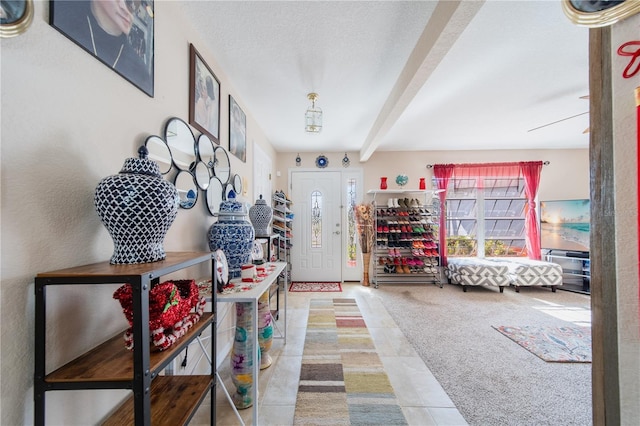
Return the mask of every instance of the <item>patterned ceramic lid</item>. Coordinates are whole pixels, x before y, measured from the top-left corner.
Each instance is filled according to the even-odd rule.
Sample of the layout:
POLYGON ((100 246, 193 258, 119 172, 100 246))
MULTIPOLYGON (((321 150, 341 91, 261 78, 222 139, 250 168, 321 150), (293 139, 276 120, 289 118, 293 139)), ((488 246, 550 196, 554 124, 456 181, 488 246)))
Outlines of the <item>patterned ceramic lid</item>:
POLYGON ((228 195, 226 201, 221 201, 219 211, 217 214, 219 216, 244 216, 248 215, 248 211, 245 203, 238 202, 235 198, 235 191, 231 190, 228 195))
POLYGON ((141 146, 138 150, 139 158, 127 158, 124 163, 120 173, 139 174, 161 177, 160 169, 157 163, 148 159, 148 151, 145 146, 141 146))

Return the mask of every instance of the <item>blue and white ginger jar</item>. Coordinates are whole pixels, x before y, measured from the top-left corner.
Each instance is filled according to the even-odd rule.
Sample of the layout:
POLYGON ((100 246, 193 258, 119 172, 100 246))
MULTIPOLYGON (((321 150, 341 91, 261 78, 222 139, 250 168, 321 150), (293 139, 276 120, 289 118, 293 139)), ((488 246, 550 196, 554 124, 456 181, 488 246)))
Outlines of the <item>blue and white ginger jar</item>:
POLYGON ((241 265, 251 263, 251 256, 255 234, 254 227, 248 219, 248 213, 246 205, 235 200, 235 193, 231 190, 227 200, 220 203, 217 222, 213 223, 209 229, 208 234, 209 247, 212 252, 221 249, 225 254, 227 260, 230 278, 239 278, 241 275, 241 265))
POLYGON ((127 158, 119 174, 110 176, 101 180, 95 190, 94 202, 97 214, 113 239, 114 251, 110 260, 110 264, 135 264, 159 261, 167 258, 162 243, 177 214, 179 202, 178 193, 174 185, 163 179, 157 163, 147 158, 148 152, 144 146, 138 150, 139 158, 127 158))

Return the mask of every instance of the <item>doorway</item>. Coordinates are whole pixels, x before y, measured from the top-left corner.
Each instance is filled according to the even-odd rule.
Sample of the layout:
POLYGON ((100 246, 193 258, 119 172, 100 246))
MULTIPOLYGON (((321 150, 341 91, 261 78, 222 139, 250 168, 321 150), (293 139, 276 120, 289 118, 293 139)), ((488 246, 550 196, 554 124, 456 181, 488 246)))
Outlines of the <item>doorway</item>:
POLYGON ((292 210, 294 214, 294 226, 292 238, 291 269, 293 281, 348 281, 360 279, 362 268, 357 249, 352 207, 362 201, 362 173, 361 169, 347 170, 300 170, 290 171, 292 210))

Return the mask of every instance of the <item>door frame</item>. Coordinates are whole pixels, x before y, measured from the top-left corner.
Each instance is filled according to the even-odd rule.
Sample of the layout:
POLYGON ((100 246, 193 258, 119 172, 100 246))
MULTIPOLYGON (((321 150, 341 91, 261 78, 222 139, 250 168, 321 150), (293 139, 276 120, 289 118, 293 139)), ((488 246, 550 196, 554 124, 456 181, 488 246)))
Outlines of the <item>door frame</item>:
MULTIPOLYGON (((288 169, 287 184, 288 191, 292 192, 292 179, 293 173, 304 172, 311 172, 316 173, 325 171, 330 172, 340 172, 340 192, 341 206, 344 207, 346 203, 346 183, 348 179, 356 179, 356 204, 362 203, 364 199, 366 192, 364 188, 364 173, 363 169, 359 167, 353 168, 346 168, 328 167, 323 169, 315 168, 307 168, 297 167, 288 169)), ((342 281, 360 281, 362 276, 362 258, 360 254, 360 246, 358 243, 356 257, 356 267, 348 267, 346 261, 341 261, 341 273, 342 281)), ((343 253, 347 245, 348 227, 347 208, 341 208, 341 234, 342 236, 341 245, 343 253)), ((295 204, 295 199, 291 201, 295 204)))

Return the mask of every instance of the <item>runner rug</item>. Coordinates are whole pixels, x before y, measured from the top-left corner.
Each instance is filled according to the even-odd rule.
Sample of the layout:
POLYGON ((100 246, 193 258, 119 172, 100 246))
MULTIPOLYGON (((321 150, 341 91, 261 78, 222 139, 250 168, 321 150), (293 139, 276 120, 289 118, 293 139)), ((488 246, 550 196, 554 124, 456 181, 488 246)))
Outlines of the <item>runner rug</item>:
POLYGON ((345 298, 311 299, 294 419, 294 424, 317 425, 407 425, 406 420, 398 403, 392 387, 377 353, 374 344, 355 299, 345 298))
POLYGON ((510 326, 494 326, 492 327, 521 346, 545 361, 550 362, 581 362, 588 363, 592 362, 591 343, 591 330, 587 327, 575 327, 561 326, 557 327, 543 326, 522 326, 518 327, 510 326))
POLYGON ((341 292, 342 290, 340 282, 292 282, 289 288, 289 292, 341 292))

